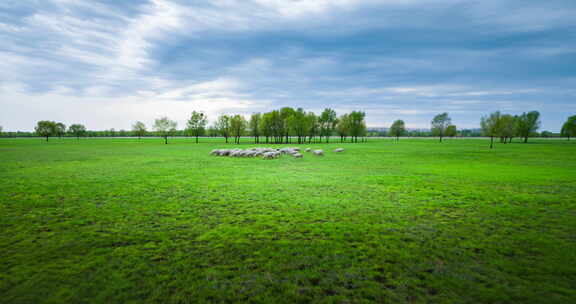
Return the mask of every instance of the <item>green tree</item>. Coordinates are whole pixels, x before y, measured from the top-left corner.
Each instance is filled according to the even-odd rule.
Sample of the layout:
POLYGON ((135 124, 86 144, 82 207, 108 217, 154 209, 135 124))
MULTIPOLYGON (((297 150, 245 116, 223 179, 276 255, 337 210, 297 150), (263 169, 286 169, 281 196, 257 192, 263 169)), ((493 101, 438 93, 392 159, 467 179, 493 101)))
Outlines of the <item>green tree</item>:
POLYGON ((211 137, 215 137, 218 136, 218 131, 215 126, 211 126, 207 128, 207 136, 211 137))
POLYGON ((225 139, 226 143, 228 143, 228 139, 230 136, 230 129, 231 131, 230 122, 231 118, 227 115, 220 115, 217 120, 215 124, 215 129, 217 129, 220 134, 221 135, 226 138, 225 139))
POLYGON ((80 137, 85 135, 86 131, 86 129, 84 125, 80 124, 73 124, 69 126, 68 131, 70 134, 78 138, 77 139, 78 141, 80 137))
POLYGON ((525 111, 522 115, 518 116, 517 127, 518 136, 524 138, 524 143, 527 143, 529 137, 535 134, 535 133, 540 127, 540 119, 539 121, 540 113, 537 111, 533 111, 526 113, 525 111))
POLYGON ((297 140, 300 145, 304 142, 306 136, 307 126, 306 112, 302 108, 298 108, 288 119, 288 125, 293 132, 293 134, 297 136, 297 140))
POLYGON ((566 137, 569 141, 571 137, 575 137, 576 135, 576 114, 572 116, 571 115, 563 125, 561 131, 561 135, 566 137))
POLYGON ((146 131, 146 126, 143 122, 139 121, 136 121, 132 126, 132 130, 134 135, 138 136, 138 139, 141 139, 141 137, 146 135, 147 129, 146 131))
POLYGON ((316 141, 315 137, 319 134, 320 127, 318 118, 314 112, 308 112, 306 115, 306 133, 308 137, 308 143, 312 143, 312 140, 316 141))
POLYGON ((490 149, 494 148, 493 147, 493 141, 494 137, 499 136, 502 128, 501 125, 502 122, 501 117, 501 112, 497 111, 492 113, 488 116, 482 116, 481 121, 481 126, 482 132, 484 136, 489 136, 491 140, 490 143, 490 149))
POLYGON ((336 131, 340 137, 340 142, 344 142, 346 141, 346 137, 349 135, 350 131, 350 118, 348 114, 343 114, 338 118, 336 126, 336 131))
POLYGON ((272 135, 273 137, 272 128, 272 117, 271 113, 264 113, 262 116, 261 122, 259 126, 261 135, 265 136, 265 141, 267 145, 269 143, 269 139, 272 135))
POLYGON ((366 112, 358 111, 354 111, 349 114, 350 124, 350 134, 352 137, 353 142, 358 142, 358 137, 361 136, 365 136, 366 132, 365 113, 366 112))
POLYGON ((402 120, 396 120, 392 125, 389 130, 389 134, 396 137, 396 141, 399 141, 399 137, 403 135, 405 132, 406 131, 405 126, 405 122, 402 120))
POLYGON ((446 129, 445 136, 452 138, 456 136, 458 134, 457 127, 454 125, 449 125, 446 129))
POLYGON ((240 143, 240 139, 241 137, 244 133, 246 129, 247 125, 247 123, 244 117, 240 115, 235 115, 231 118, 230 122, 230 126, 232 131, 232 134, 235 138, 235 143, 238 144, 240 143))
POLYGON ((55 126, 55 133, 60 139, 66 132, 66 125, 62 123, 56 123, 55 126))
MULTIPOLYGON (((285 142, 288 143, 290 142, 290 132, 292 129, 290 125, 290 121, 292 116, 294 115, 295 111, 293 108, 289 107, 284 107, 280 109, 280 117, 281 121, 278 125, 279 129, 282 134, 282 137, 285 137, 285 142)), ((280 138, 280 143, 282 142, 282 138, 280 138)))
POLYGON ((158 135, 165 139, 165 144, 168 144, 167 137, 173 135, 176 131, 177 124, 176 122, 171 120, 167 117, 162 117, 160 118, 155 120, 153 127, 158 133, 158 135))
POLYGON ((451 118, 450 118, 448 113, 444 112, 435 116, 431 122, 431 131, 434 136, 438 136, 439 137, 439 141, 442 142, 442 137, 446 136, 446 132, 447 128, 451 125, 451 118))
POLYGON ((193 111, 190 118, 187 122, 187 130, 190 134, 196 138, 196 143, 198 143, 198 137, 204 134, 206 125, 207 125, 207 117, 204 113, 195 111, 193 111))
POLYGON ((517 119, 516 117, 509 114, 503 114, 500 116, 500 120, 498 134, 500 137, 502 143, 506 143, 509 139, 511 140, 517 132, 516 127, 517 119))
POLYGON ((249 125, 250 130, 252 135, 254 138, 254 143, 257 144, 259 143, 259 140, 261 129, 260 125, 262 120, 262 115, 259 113, 253 113, 250 118, 249 125))
POLYGON ((326 137, 326 142, 329 143, 329 139, 332 134, 334 129, 337 122, 337 116, 336 112, 332 109, 328 108, 326 108, 321 114, 318 119, 320 126, 320 141, 323 135, 324 136, 326 137))
POLYGON ((281 114, 279 110, 274 110, 270 112, 270 123, 271 123, 270 127, 272 136, 274 139, 274 143, 279 144, 277 143, 282 143, 283 138, 284 134, 284 121, 281 114))
POLYGON ((36 128, 35 126, 35 131, 39 136, 47 138, 46 139, 46 141, 49 141, 49 137, 57 134, 57 131, 56 122, 50 121, 38 121, 36 128))

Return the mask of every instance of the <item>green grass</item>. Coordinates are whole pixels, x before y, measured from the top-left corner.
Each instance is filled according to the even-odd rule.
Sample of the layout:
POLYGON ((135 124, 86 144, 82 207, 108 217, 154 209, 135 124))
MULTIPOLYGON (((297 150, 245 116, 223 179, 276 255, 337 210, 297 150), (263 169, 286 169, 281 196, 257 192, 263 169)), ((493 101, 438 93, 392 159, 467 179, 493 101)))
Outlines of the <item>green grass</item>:
POLYGON ((527 144, 501 144, 489 151, 487 140, 448 140, 442 144, 426 139, 402 140, 396 144, 389 140, 375 140, 362 144, 312 144, 329 152, 322 158, 306 154, 302 160, 286 157, 276 160, 212 157, 207 153, 214 148, 233 147, 211 139, 195 145, 191 139, 175 139, 165 146, 160 139, 82 139, 52 139, 48 144, 39 139, 0 139, 0 303, 187 303, 218 302, 287 303, 301 302, 340 303, 576 303, 576 142, 553 140, 533 140, 527 144), (328 151, 341 145, 347 149, 345 153, 335 154, 328 151))

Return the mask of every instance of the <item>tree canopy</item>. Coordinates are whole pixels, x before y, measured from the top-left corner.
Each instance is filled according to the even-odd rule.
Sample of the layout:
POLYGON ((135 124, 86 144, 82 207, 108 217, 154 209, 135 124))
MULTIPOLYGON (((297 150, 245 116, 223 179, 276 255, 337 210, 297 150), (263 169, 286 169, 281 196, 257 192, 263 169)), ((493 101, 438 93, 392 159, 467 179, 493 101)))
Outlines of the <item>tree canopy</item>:
POLYGON ((572 116, 571 115, 563 125, 561 131, 561 135, 566 137, 569 141, 571 137, 575 137, 576 135, 576 114, 572 116))
POLYGON ((540 113, 537 111, 532 111, 527 113, 525 112, 518 117, 517 123, 517 127, 518 135, 523 138, 525 143, 527 142, 529 137, 535 135, 535 133, 540 127, 540 119, 539 121, 540 113))
POLYGON ((402 120, 395 120, 389 130, 390 135, 396 137, 396 141, 398 141, 400 136, 402 136, 405 132, 406 131, 405 126, 405 122, 402 120))
POLYGON ((447 128, 451 125, 451 119, 448 113, 444 112, 435 116, 431 122, 431 131, 434 136, 438 136, 441 143, 443 137, 446 136, 446 132, 447 128))
POLYGON ((85 135, 86 131, 86 129, 84 125, 80 124, 73 124, 69 126, 68 131, 71 134, 79 139, 80 137, 85 135))
POLYGON ((48 141, 50 136, 52 136, 56 135, 58 131, 57 130, 56 122, 52 121, 48 121, 44 120, 46 121, 41 121, 37 122, 37 124, 35 128, 35 132, 40 136, 46 138, 46 141, 48 141))
POLYGON ((205 132, 205 128, 208 122, 207 120, 207 116, 203 113, 201 112, 193 111, 190 118, 187 122, 187 130, 190 134, 196 138, 196 143, 198 143, 198 137, 204 133, 205 132))
POLYGON ((165 144, 168 144, 167 138, 171 135, 176 131, 177 124, 176 122, 171 120, 167 117, 162 117, 160 118, 155 120, 153 128, 157 131, 159 136, 163 137, 165 140, 165 144))
POLYGON ((139 139, 146 134, 146 126, 143 122, 137 121, 132 125, 132 129, 135 135, 138 136, 139 139))

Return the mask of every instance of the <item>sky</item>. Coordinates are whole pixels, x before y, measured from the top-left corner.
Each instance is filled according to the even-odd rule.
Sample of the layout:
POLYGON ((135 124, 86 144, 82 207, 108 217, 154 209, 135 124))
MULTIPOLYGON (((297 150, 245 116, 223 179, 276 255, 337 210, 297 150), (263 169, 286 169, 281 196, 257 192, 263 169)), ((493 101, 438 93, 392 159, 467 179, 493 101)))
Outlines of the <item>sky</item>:
POLYGON ((576 0, 218 0, 2 0, 0 4, 0 125, 6 131, 31 131, 38 120, 55 120, 66 124, 81 123, 91 130, 130 129, 134 121, 143 121, 150 128, 155 118, 166 116, 177 121, 181 130, 192 111, 204 111, 213 122, 219 114, 248 114, 289 106, 318 112, 329 106, 341 114, 354 110, 365 110, 369 127, 389 127, 395 119, 404 119, 408 128, 428 128, 434 115, 447 111, 458 128, 478 128, 481 116, 497 110, 512 114, 535 110, 541 112, 542 130, 558 131, 567 117, 576 113, 576 0))

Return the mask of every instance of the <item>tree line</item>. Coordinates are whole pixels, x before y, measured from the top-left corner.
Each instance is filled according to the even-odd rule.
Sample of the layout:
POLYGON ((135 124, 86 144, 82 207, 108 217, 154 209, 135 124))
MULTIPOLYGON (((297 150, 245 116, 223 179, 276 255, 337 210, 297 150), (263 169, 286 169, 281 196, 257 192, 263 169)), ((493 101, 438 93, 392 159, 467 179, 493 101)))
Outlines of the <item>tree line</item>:
POLYGON ((481 128, 484 135, 490 137, 490 148, 493 148, 495 138, 500 138, 500 142, 503 143, 512 142, 512 139, 516 137, 522 138, 524 143, 528 143, 528 138, 535 135, 537 130, 540 128, 540 113, 537 111, 525 112, 520 115, 502 114, 499 110, 481 118, 481 128))
MULTIPOLYGON (((366 133, 365 112, 356 111, 338 116, 333 109, 327 108, 319 115, 301 108, 294 109, 289 107, 286 107, 266 113, 253 113, 248 120, 243 115, 219 115, 213 125, 207 127, 208 121, 206 115, 200 112, 193 111, 186 125, 186 131, 187 135, 195 137, 198 143, 198 136, 203 136, 207 133, 224 137, 227 144, 231 138, 238 145, 243 136, 252 136, 255 143, 269 143, 281 144, 286 143, 296 143, 301 144, 315 142, 329 142, 331 136, 336 132, 342 142, 349 140, 357 143, 359 138, 361 142, 365 141, 366 133)), ((172 121, 166 117, 154 121, 153 129, 167 141, 167 136, 173 136, 176 132, 176 122, 172 121)), ((145 132, 140 122, 138 128, 134 125, 133 129, 138 131, 145 132)))
POLYGON ((560 134, 554 134, 548 131, 536 132, 540 127, 540 115, 538 111, 525 112, 519 115, 503 114, 499 111, 481 117, 479 130, 459 130, 452 123, 448 112, 435 115, 431 122, 430 130, 407 130, 403 120, 395 120, 387 131, 371 131, 366 127, 364 111, 354 111, 338 116, 333 109, 327 108, 318 115, 299 108, 286 107, 265 113, 254 113, 247 119, 241 115, 220 115, 212 125, 208 126, 208 118, 203 112, 193 111, 183 130, 177 130, 177 123, 166 117, 156 118, 150 132, 143 122, 138 121, 134 123, 130 131, 113 129, 101 131, 91 131, 81 124, 73 124, 67 127, 64 123, 44 120, 37 122, 34 132, 3 132, 0 125, 0 135, 15 137, 29 137, 36 136, 45 137, 47 142, 52 137, 102 137, 130 137, 161 136, 166 144, 170 136, 194 136, 197 143, 200 136, 225 137, 226 144, 230 139, 239 144, 242 137, 251 136, 255 143, 308 143, 329 142, 331 137, 338 136, 341 142, 364 142, 368 136, 393 136, 397 142, 401 136, 421 137, 436 136, 441 143, 443 138, 458 136, 486 136, 490 138, 490 148, 494 147, 494 140, 499 138, 501 143, 509 143, 514 138, 522 138, 525 143, 531 136, 549 137, 562 136, 569 139, 576 136, 576 115, 570 116, 562 126, 560 134))
MULTIPOLYGON (((155 120, 152 127, 154 135, 162 137, 167 145, 170 136, 194 136, 197 144, 200 136, 220 136, 225 138, 227 144, 231 138, 238 145, 242 137, 247 136, 253 137, 255 143, 265 142, 278 144, 289 143, 296 143, 329 142, 332 136, 338 135, 341 142, 366 142, 367 130, 365 119, 366 113, 361 111, 356 111, 338 116, 333 109, 327 108, 319 115, 301 108, 294 109, 289 107, 286 107, 266 113, 253 113, 248 120, 243 115, 220 115, 212 125, 208 127, 208 118, 203 112, 193 111, 185 126, 184 130, 177 130, 177 122, 166 117, 162 117, 155 120)), ((35 128, 35 135, 48 139, 55 136, 62 137, 67 135, 79 138, 85 136, 135 136, 139 138, 151 135, 144 123, 139 121, 134 123, 131 131, 117 131, 113 129, 106 131, 88 131, 82 124, 73 124, 67 128, 63 123, 45 120, 38 122, 35 128)))

